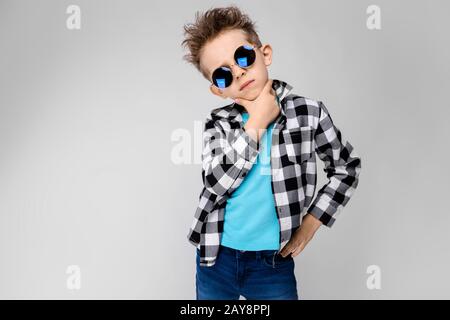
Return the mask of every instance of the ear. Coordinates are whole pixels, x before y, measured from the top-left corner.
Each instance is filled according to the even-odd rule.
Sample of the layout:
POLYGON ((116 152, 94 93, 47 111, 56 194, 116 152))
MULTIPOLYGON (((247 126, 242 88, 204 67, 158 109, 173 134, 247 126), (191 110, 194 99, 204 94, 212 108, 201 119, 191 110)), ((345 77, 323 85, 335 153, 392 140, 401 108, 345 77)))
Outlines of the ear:
POLYGON ((259 48, 259 49, 263 55, 264 64, 267 66, 270 66, 272 62, 272 52, 273 54, 272 48, 270 44, 266 44, 259 48))
POLYGON ((212 84, 210 86, 210 90, 213 94, 218 96, 224 99, 228 98, 227 97, 222 91, 223 90, 221 90, 212 84))

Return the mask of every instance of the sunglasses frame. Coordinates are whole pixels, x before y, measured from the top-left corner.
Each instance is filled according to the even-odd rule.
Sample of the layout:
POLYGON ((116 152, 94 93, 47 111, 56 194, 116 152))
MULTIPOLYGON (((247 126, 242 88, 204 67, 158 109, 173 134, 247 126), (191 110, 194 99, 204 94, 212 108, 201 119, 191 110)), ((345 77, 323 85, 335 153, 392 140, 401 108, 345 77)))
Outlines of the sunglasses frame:
MULTIPOLYGON (((249 47, 255 54, 255 61, 253 61, 253 63, 246 67, 242 67, 238 64, 226 65, 221 66, 217 68, 212 72, 210 81, 216 88, 221 89, 225 89, 229 87, 230 87, 233 82, 233 75, 231 67, 236 65, 240 67, 240 68, 247 69, 254 65, 254 64, 256 60, 256 50, 254 49, 260 48, 255 45, 251 45, 243 44, 236 48, 236 49, 233 55, 233 60, 237 62, 235 59, 236 52, 241 48, 244 47, 249 47), (227 68, 229 71, 231 75, 232 80, 228 86, 221 88, 219 87, 214 83, 213 76, 216 71, 222 68, 227 68)), ((245 49, 250 50, 250 49, 245 48, 245 49)))

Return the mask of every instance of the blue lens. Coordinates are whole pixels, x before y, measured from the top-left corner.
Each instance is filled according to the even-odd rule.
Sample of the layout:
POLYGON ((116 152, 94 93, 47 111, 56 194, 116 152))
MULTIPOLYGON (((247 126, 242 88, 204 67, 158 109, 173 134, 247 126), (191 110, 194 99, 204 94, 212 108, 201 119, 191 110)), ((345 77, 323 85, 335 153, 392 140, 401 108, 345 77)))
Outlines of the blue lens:
POLYGON ((221 88, 225 88, 226 86, 226 84, 225 79, 215 79, 216 82, 218 87, 221 88))
POLYGON ((255 61, 256 57, 256 53, 252 47, 247 45, 244 45, 240 47, 235 51, 234 58, 237 64, 242 68, 247 68, 252 65, 255 61))
POLYGON ((230 69, 226 67, 222 66, 222 67, 216 69, 213 73, 212 78, 213 82, 218 88, 222 89, 226 88, 230 85, 232 81, 232 77, 233 77, 230 69))
POLYGON ((243 58, 238 58, 237 61, 240 67, 248 67, 248 62, 246 61, 248 61, 247 57, 241 57, 243 58))

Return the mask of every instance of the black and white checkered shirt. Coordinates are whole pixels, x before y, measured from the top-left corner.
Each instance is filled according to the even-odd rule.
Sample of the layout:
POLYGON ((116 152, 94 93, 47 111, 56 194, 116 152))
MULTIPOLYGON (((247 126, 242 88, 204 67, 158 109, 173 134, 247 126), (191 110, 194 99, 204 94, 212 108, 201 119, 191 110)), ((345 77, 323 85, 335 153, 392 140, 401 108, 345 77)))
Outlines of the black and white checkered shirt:
MULTIPOLYGON (((272 87, 275 91, 280 111, 273 128, 270 160, 272 180, 272 188, 280 229, 280 251, 300 225, 305 214, 311 214, 320 220, 326 226, 331 227, 340 212, 349 200, 357 187, 361 164, 361 160, 351 144, 344 138, 342 133, 334 124, 328 110, 322 102, 293 94, 289 94, 293 87, 284 81, 273 79, 272 87), (323 162, 328 181, 317 193, 316 198, 312 201, 316 186, 316 153, 323 162)), ((202 177, 204 186, 199 196, 199 203, 195 213, 192 225, 187 236, 189 241, 200 251, 200 266, 213 266, 216 260, 223 230, 226 200, 239 186, 255 162, 260 150, 259 144, 249 136, 245 130, 242 115, 245 111, 244 107, 235 103, 211 110, 204 124, 202 162, 202 177)))

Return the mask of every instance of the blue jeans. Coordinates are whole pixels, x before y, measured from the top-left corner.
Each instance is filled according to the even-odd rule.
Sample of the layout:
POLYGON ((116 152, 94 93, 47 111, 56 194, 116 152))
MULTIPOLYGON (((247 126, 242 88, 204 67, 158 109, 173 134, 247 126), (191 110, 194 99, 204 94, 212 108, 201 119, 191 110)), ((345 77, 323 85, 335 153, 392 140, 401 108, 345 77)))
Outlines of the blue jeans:
POLYGON ((210 299, 219 300, 239 300, 240 295, 244 296, 247 300, 264 299, 274 300, 278 299, 285 300, 298 300, 296 277, 294 273, 294 260, 290 255, 284 258, 278 254, 276 250, 244 251, 238 250, 221 245, 216 260, 215 265, 210 267, 199 265, 200 257, 200 250, 196 248, 196 300, 206 300, 210 299))

